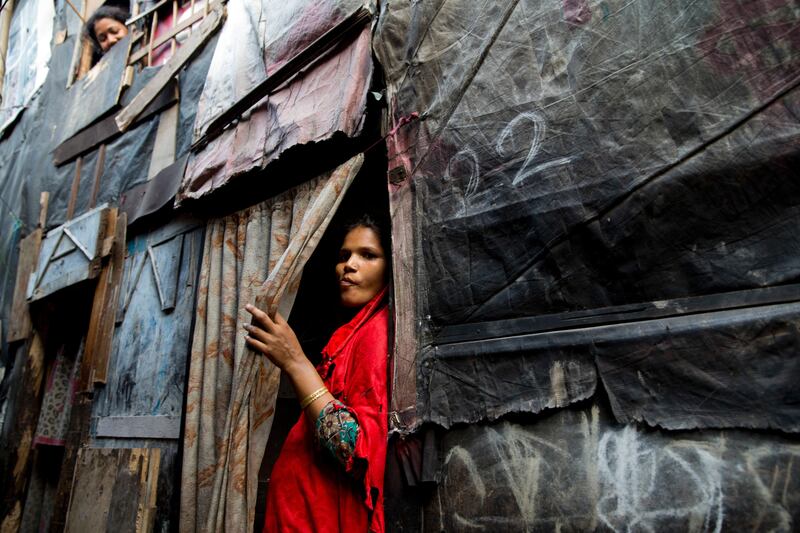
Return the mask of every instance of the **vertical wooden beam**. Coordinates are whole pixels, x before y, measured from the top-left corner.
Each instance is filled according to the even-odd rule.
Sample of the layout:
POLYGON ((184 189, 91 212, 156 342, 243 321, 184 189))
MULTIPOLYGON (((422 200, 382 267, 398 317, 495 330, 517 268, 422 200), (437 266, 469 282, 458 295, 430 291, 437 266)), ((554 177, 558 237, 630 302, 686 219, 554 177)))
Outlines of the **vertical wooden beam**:
POLYGON ((14 8, 14 0, 7 0, 4 4, 2 12, 0 12, 0 103, 2 103, 2 95, 5 71, 6 57, 7 56, 9 32, 14 8))
POLYGON ((147 66, 151 66, 152 62, 153 44, 156 38, 156 32, 158 21, 158 11, 154 11, 153 16, 150 34, 148 39, 147 50, 148 50, 147 57, 147 66))
POLYGON ((390 177, 390 211, 392 223, 392 252, 394 300, 395 312, 392 375, 392 399, 390 418, 390 431, 404 431, 416 422, 416 358, 419 346, 416 324, 416 290, 414 244, 413 197, 411 184, 402 167, 397 167, 394 178, 390 177))
POLYGON ((40 209, 38 223, 38 228, 45 229, 46 227, 46 220, 49 203, 49 192, 45 191, 40 194, 40 209))
POLYGON ((35 330, 29 342, 18 346, 15 356, 15 362, 11 382, 13 386, 8 399, 7 418, 0 447, 0 469, 4 474, 4 479, 0 480, 0 489, 2 496, 0 503, 0 532, 16 532, 19 528, 22 517, 22 510, 32 463, 32 446, 42 401, 45 370, 45 356, 43 340, 35 330))
POLYGON ((67 208, 66 219, 68 220, 72 218, 74 214, 76 205, 80 182, 83 162, 83 157, 77 157, 74 176, 67 208))
POLYGON ((71 412, 69 426, 65 442, 62 468, 54 500, 50 524, 50 533, 63 533, 65 529, 67 516, 75 471, 76 461, 79 450, 89 442, 89 433, 92 403, 90 396, 78 393, 75 397, 71 412))
POLYGON ((110 255, 101 272, 95 291, 83 360, 81 366, 81 376, 78 390, 89 392, 93 390, 95 383, 106 383, 109 358, 112 347, 115 319, 118 304, 125 258, 127 221, 125 213, 117 213, 117 209, 111 209, 106 237, 113 240, 110 255))
MULTIPOLYGON (((172 27, 173 31, 177 25, 179 13, 178 0, 173 0, 173 10, 172 27)), ((170 57, 174 54, 177 48, 177 40, 174 35, 171 41, 171 48, 170 57)))
POLYGON ((36 268, 45 224, 49 197, 49 193, 43 191, 40 196, 40 211, 38 224, 34 231, 20 242, 20 248, 15 287, 9 324, 8 343, 27 339, 32 332, 32 326, 27 299, 27 287, 30 276, 36 268))
POLYGON ((42 238, 42 229, 38 228, 20 242, 19 260, 17 266, 17 273, 11 312, 9 319, 8 336, 8 342, 14 342, 28 338, 32 331, 32 326, 26 294, 29 279, 32 272, 36 269, 42 238))
POLYGON ((98 151, 98 156, 94 176, 94 180, 91 197, 89 208, 91 209, 95 207, 101 178, 103 173, 105 160, 106 145, 102 143, 98 151))
POLYGON ((176 135, 179 118, 179 102, 163 111, 160 115, 148 173, 148 180, 152 179, 162 170, 175 162, 176 148, 176 135))

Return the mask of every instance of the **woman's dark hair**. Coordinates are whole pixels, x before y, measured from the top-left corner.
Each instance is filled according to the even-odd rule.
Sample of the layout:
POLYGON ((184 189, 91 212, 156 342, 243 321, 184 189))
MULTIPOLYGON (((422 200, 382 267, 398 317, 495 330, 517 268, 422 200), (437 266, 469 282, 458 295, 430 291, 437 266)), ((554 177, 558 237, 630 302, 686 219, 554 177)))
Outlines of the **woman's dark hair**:
POLYGON ((85 37, 89 39, 93 45, 96 52, 100 52, 101 48, 96 36, 95 29, 95 24, 100 20, 106 18, 113 19, 124 25, 130 16, 128 12, 119 7, 108 5, 99 7, 85 23, 83 32, 85 37))

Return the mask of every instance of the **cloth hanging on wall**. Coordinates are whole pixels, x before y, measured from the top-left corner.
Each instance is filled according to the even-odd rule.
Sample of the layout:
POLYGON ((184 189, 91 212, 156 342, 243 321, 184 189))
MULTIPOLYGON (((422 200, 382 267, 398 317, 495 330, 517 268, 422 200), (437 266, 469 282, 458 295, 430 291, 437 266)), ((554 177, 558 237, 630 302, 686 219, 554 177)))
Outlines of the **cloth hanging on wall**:
POLYGON ((349 186, 363 164, 363 155, 358 155, 331 172, 296 187, 274 198, 229 216, 209 222, 200 276, 195 328, 192 345, 187 396, 180 519, 181 531, 251 531, 254 523, 257 476, 271 428, 279 380, 279 370, 265 358, 253 354, 245 345, 241 326, 250 321, 243 305, 252 302, 272 315, 278 310, 287 317, 293 304, 303 267, 318 243, 349 186))
POLYGON ((34 445, 44 445, 63 446, 65 442, 72 406, 77 384, 77 379, 85 343, 81 340, 77 353, 70 354, 67 346, 61 346, 57 353, 47 378, 46 387, 34 440, 34 445))

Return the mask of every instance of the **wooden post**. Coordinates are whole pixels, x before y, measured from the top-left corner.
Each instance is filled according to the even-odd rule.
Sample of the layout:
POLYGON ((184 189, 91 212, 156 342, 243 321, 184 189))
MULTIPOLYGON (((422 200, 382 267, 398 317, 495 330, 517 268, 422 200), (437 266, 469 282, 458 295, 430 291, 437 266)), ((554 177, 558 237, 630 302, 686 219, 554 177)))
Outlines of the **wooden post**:
POLYGON ((8 420, 0 448, 0 471, 5 472, 5 478, 0 481, 2 496, 0 503, 0 532, 17 531, 21 523, 24 500, 30 475, 32 444, 39 416, 44 387, 45 361, 45 352, 41 336, 35 330, 30 342, 18 346, 15 356, 14 375, 10 380, 14 385, 8 396, 7 416, 8 420))
POLYGON ((79 389, 84 392, 92 392, 95 383, 106 383, 109 359, 112 348, 113 333, 125 259, 127 218, 125 213, 117 214, 117 209, 112 209, 109 215, 106 238, 110 243, 110 255, 101 272, 95 292, 87 334, 86 346, 81 366, 79 389))
POLYGON ((158 20, 158 13, 157 11, 153 13, 153 19, 152 19, 150 35, 148 36, 147 55, 147 66, 151 66, 152 61, 153 45, 156 38, 156 32, 158 20))
POLYGON ((152 179, 163 169, 174 163, 176 154, 176 135, 179 118, 179 104, 176 103, 162 112, 160 115, 148 173, 148 180, 152 179))
POLYGON ((2 95, 6 61, 8 46, 8 41, 11 22, 14 9, 14 0, 7 0, 0 15, 0 103, 2 103, 2 95))
MULTIPOLYGON (((172 27, 173 31, 177 25, 179 13, 178 2, 177 0, 173 0, 173 10, 172 27)), ((170 57, 174 54, 177 48, 177 40, 174 36, 171 40, 171 50, 170 57)))
POLYGON ((67 220, 71 219, 74 215, 79 187, 81 176, 83 160, 82 156, 77 158, 74 176, 69 199, 66 216, 67 220))
POLYGON ((106 145, 102 143, 99 149, 97 161, 95 169, 94 180, 91 197, 89 208, 94 208, 96 205, 97 195, 99 191, 99 185, 103 173, 105 160, 106 145))
POLYGON ((46 218, 49 196, 49 192, 42 192, 40 196, 40 211, 38 224, 34 231, 20 242, 20 248, 15 287, 8 330, 8 342, 15 342, 29 338, 32 332, 32 325, 27 298, 27 287, 30 276, 36 269, 46 218))

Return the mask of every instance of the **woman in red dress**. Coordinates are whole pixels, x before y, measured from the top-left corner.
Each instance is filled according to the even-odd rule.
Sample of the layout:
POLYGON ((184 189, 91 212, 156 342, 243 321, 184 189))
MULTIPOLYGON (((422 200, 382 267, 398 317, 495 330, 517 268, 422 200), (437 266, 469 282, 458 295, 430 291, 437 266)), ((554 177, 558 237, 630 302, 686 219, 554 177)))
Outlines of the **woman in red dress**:
POLYGON ((322 353, 322 362, 315 368, 303 352, 292 329, 279 314, 272 321, 268 315, 251 306, 245 307, 253 316, 253 325, 246 326, 248 346, 264 354, 290 378, 303 412, 288 436, 272 471, 267 498, 265 532, 383 532, 383 481, 387 442, 387 409, 388 313, 386 297, 390 268, 389 250, 384 231, 371 219, 366 216, 347 228, 336 267, 341 304, 354 314, 348 322, 335 331, 322 353))

